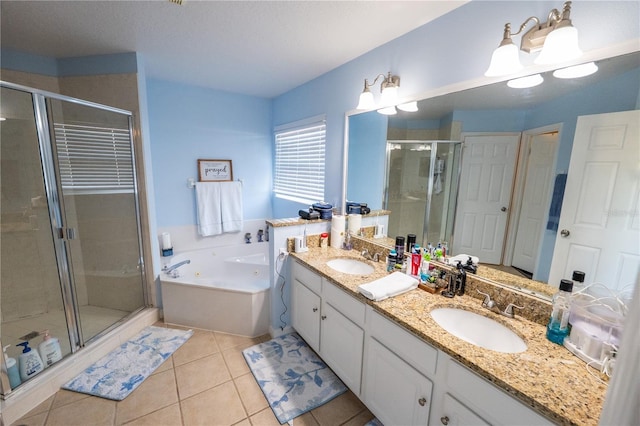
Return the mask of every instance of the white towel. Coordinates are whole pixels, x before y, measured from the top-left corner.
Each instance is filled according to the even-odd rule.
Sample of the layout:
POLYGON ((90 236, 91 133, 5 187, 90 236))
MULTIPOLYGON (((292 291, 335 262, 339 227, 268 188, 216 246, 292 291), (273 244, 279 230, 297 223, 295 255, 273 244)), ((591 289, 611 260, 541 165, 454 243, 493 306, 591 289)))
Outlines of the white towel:
POLYGON ((242 185, 240 182, 196 182, 196 195, 198 227, 198 231, 201 236, 209 236, 216 235, 228 232, 238 232, 242 230, 243 222, 242 185))
POLYGON ((401 294, 414 289, 418 287, 418 280, 401 272, 395 272, 380 279, 358 286, 359 292, 371 300, 378 301, 401 294))
POLYGON ((198 222, 198 231, 201 236, 207 236, 222 234, 222 220, 220 206, 220 184, 217 182, 196 182, 196 189, 197 216, 198 222))
POLYGON ((242 182, 220 182, 220 205, 222 224, 222 232, 242 232, 243 220, 242 182))

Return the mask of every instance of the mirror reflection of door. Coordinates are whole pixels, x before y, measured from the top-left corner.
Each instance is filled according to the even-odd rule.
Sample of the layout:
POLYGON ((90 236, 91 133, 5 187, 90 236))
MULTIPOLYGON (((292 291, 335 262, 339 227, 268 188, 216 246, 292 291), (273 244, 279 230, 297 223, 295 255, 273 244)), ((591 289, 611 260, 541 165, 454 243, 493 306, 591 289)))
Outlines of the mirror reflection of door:
POLYGON ((599 282, 614 290, 620 291, 626 287, 632 288, 638 277, 640 266, 640 179, 638 168, 640 156, 640 110, 578 117, 568 176, 550 274, 549 283, 556 286, 562 278, 570 278, 573 270, 580 270, 586 272, 586 283, 599 282))
POLYGON ((548 132, 525 135, 523 142, 523 149, 526 163, 524 173, 524 182, 519 213, 515 219, 515 240, 511 265, 533 276, 536 268, 540 251, 541 238, 544 231, 548 210, 557 150, 558 131, 548 132))
POLYGON ((500 264, 502 260, 504 243, 516 165, 516 161, 520 140, 520 133, 498 133, 496 134, 468 135, 464 136, 464 147, 462 155, 462 167, 452 250, 452 254, 467 254, 479 257, 480 262, 487 264, 500 264))

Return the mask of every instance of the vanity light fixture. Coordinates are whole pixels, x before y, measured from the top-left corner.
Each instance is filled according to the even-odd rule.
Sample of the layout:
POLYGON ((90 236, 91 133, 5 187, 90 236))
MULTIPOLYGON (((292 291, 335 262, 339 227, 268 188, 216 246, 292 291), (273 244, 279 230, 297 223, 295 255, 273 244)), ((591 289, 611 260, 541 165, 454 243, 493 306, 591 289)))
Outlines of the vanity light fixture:
POLYGON ((528 76, 507 81, 507 86, 513 88, 527 88, 534 87, 540 84, 544 81, 543 77, 539 74, 536 74, 528 76))
POLYGON ((417 102, 418 101, 413 101, 406 103, 397 105, 397 108, 403 111, 408 112, 414 112, 418 111, 417 102))
POLYGON ((394 115, 398 112, 397 111, 395 106, 388 106, 390 107, 386 107, 378 109, 377 112, 384 115, 394 115))
POLYGON ((546 22, 542 22, 535 16, 527 18, 522 24, 517 32, 511 34, 511 24, 507 23, 504 30, 503 39, 498 48, 493 53, 490 65, 484 76, 492 77, 508 75, 520 71, 523 67, 519 59, 519 50, 513 42, 510 36, 520 34, 531 21, 535 22, 535 26, 522 35, 520 49, 528 53, 542 52, 533 62, 537 64, 553 64, 572 60, 581 56, 582 52, 578 45, 577 29, 572 25, 570 17, 571 1, 566 1, 561 12, 556 9, 550 11, 546 22))
POLYGON ((400 82, 400 76, 392 75, 390 71, 387 75, 381 74, 377 75, 371 84, 365 78, 363 91, 360 95, 358 106, 356 108, 360 110, 369 109, 375 109, 376 105, 373 94, 371 91, 371 86, 375 85, 380 78, 383 77, 380 86, 381 98, 379 107, 383 110, 387 110, 387 107, 393 107, 394 113, 396 108, 392 106, 397 102, 397 93, 400 82))
POLYGON ((553 72, 553 76, 557 78, 565 79, 576 78, 587 76, 597 72, 598 66, 593 62, 587 63, 569 67, 556 70, 553 72))

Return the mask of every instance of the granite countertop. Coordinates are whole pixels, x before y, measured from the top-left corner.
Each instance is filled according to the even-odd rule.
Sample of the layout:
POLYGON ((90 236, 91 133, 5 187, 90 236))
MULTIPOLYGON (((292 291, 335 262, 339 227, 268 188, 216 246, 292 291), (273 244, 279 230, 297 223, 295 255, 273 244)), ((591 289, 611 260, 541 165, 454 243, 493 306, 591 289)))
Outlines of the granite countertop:
MULTIPOLYGON (((517 316, 512 319, 496 314, 481 307, 481 303, 478 299, 465 295, 450 299, 418 289, 378 302, 371 301, 357 292, 358 285, 372 281, 387 275, 384 261, 376 263, 365 260, 357 250, 346 251, 329 247, 324 249, 313 247, 306 253, 292 253, 292 256, 388 318, 403 327, 429 344, 441 350, 544 416, 559 424, 596 425, 600 416, 607 386, 591 375, 584 363, 563 347, 549 342, 545 336, 545 327, 517 316), (491 318, 503 324, 519 335, 526 342, 528 349, 522 353, 510 354, 483 349, 459 339, 442 329, 430 316, 430 310, 442 307, 457 307, 472 311, 491 318), (326 266, 326 261, 337 257, 348 257, 367 262, 375 267, 375 271, 368 276, 351 275, 340 273, 326 266)), ((597 375, 606 380, 605 376, 597 375)))

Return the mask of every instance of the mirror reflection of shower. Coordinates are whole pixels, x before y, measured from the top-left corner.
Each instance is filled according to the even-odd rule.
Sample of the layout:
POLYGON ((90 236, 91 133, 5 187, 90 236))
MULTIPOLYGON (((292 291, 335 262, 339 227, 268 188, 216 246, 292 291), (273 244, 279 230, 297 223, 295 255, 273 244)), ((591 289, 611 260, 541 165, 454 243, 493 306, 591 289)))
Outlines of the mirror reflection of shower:
POLYGON ((457 141, 387 140, 387 149, 384 208, 391 211, 388 234, 390 237, 416 234, 420 244, 447 242, 451 241, 456 200, 457 196, 461 148, 462 144, 457 141))

